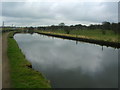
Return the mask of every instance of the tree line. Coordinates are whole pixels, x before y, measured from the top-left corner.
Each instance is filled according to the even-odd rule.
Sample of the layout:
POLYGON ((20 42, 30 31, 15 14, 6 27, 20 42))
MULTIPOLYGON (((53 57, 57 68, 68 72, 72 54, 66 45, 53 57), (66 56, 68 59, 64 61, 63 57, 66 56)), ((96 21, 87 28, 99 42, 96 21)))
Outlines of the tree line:
POLYGON ((119 33, 120 35, 120 22, 118 23, 112 23, 105 21, 106 22, 102 22, 102 24, 92 24, 88 26, 80 24, 74 25, 72 25, 68 26, 63 23, 61 23, 58 25, 54 25, 43 27, 37 27, 38 30, 52 31, 59 30, 63 30, 68 34, 69 34, 71 30, 91 30, 100 29, 104 35, 105 33, 106 35, 106 30, 112 30, 115 34, 119 33))

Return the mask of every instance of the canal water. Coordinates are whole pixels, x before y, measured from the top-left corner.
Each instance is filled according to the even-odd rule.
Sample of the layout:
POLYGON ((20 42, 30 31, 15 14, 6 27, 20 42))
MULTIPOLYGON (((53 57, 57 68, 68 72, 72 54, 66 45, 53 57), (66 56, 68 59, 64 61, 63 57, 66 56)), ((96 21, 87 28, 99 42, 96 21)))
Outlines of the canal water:
POLYGON ((113 48, 111 47, 101 46, 99 45, 82 42, 78 42, 70 40, 58 38, 42 35, 35 33, 33 34, 15 34, 14 37, 23 53, 24 53, 26 57, 32 64, 33 69, 34 69, 41 72, 49 81, 50 79, 51 84, 53 88, 117 88, 118 86, 118 49, 113 48))

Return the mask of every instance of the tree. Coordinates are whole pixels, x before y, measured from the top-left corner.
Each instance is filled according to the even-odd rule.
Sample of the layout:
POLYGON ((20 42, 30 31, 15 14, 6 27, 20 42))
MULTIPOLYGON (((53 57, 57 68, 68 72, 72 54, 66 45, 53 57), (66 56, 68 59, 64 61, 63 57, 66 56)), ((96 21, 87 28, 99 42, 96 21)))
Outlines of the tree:
POLYGON ((64 23, 60 23, 59 26, 65 26, 65 24, 64 23))
POLYGON ((104 21, 106 22, 102 22, 103 28, 103 29, 108 30, 110 30, 110 24, 111 26, 110 22, 104 21))
POLYGON ((120 22, 118 22, 118 26, 117 28, 119 35, 120 33, 120 22))
POLYGON ((116 23, 112 23, 111 26, 112 31, 113 30, 116 35, 118 31, 118 24, 116 23))

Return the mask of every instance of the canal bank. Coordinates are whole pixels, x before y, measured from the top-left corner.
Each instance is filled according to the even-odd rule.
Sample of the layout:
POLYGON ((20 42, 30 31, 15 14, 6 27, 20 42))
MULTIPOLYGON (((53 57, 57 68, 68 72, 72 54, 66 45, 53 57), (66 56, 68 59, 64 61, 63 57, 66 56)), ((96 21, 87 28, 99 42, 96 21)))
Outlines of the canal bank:
POLYGON ((8 36, 8 47, 7 52, 9 60, 10 66, 10 70, 11 86, 13 88, 51 88, 50 82, 39 72, 32 69, 31 63, 26 60, 25 55, 24 56, 21 50, 20 50, 17 43, 14 39, 13 37, 14 33, 10 33, 8 36))
POLYGON ((104 45, 108 47, 110 46, 116 48, 120 48, 120 43, 118 42, 114 42, 102 40, 97 40, 89 38, 83 37, 79 37, 74 35, 74 36, 67 34, 54 33, 48 32, 44 32, 36 31, 36 33, 43 34, 44 35, 56 37, 66 39, 78 41, 81 41, 89 43, 98 44, 102 46, 104 46, 104 45))

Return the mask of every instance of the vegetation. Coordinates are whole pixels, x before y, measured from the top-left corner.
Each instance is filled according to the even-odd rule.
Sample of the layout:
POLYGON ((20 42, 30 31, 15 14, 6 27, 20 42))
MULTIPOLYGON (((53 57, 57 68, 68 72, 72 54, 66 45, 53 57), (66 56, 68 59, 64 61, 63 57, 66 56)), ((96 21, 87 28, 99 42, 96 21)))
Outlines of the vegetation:
POLYGON ((67 33, 63 30, 49 31, 42 31, 38 30, 37 32, 52 33, 52 34, 63 35, 72 37, 83 38, 92 39, 96 40, 100 40, 112 42, 120 42, 120 39, 118 39, 119 36, 114 33, 114 32, 110 30, 106 30, 105 34, 106 32, 105 36, 102 31, 98 29, 94 29, 96 30, 71 30, 69 34, 65 34, 67 33))
POLYGON ((10 72, 11 78, 12 88, 49 88, 51 87, 49 81, 45 79, 41 73, 36 71, 29 67, 27 67, 32 65, 26 60, 24 55, 23 55, 16 42, 13 38, 13 33, 10 33, 8 39, 8 59, 9 57, 11 71, 10 72))
POLYGON ((17 31, 21 31, 31 33, 33 33, 37 31, 37 32, 52 33, 52 34, 55 33, 53 34, 65 35, 73 37, 77 37, 91 39, 106 41, 111 42, 116 42, 120 43, 120 22, 118 23, 112 23, 105 21, 106 22, 102 22, 102 24, 94 24, 94 25, 92 24, 88 26, 80 24, 67 26, 67 24, 66 26, 63 22, 58 25, 44 26, 46 27, 40 26, 42 27, 25 27, 17 28, 16 32, 17 31))
POLYGON ((61 31, 56 32, 46 31, 37 31, 35 32, 49 33, 58 35, 67 36, 81 38, 91 39, 98 40, 106 41, 111 42, 119 42, 120 44, 120 39, 118 39, 118 35, 116 35, 111 31, 106 31, 106 35, 103 35, 101 31, 102 30, 91 30, 93 31, 87 30, 81 30, 83 31, 79 30, 80 31, 71 31, 70 34, 65 34, 64 30, 63 32, 61 31))
POLYGON ((96 25, 98 24, 92 25, 92 24, 88 26, 79 24, 77 25, 66 26, 64 23, 61 23, 57 26, 54 25, 46 27, 39 27, 37 28, 40 33, 41 31, 47 33, 52 33, 61 35, 65 34, 64 35, 75 37, 78 37, 90 39, 100 40, 112 42, 119 42, 120 44, 120 38, 119 40, 120 36, 120 23, 114 23, 104 22, 100 25, 101 24, 96 25))

